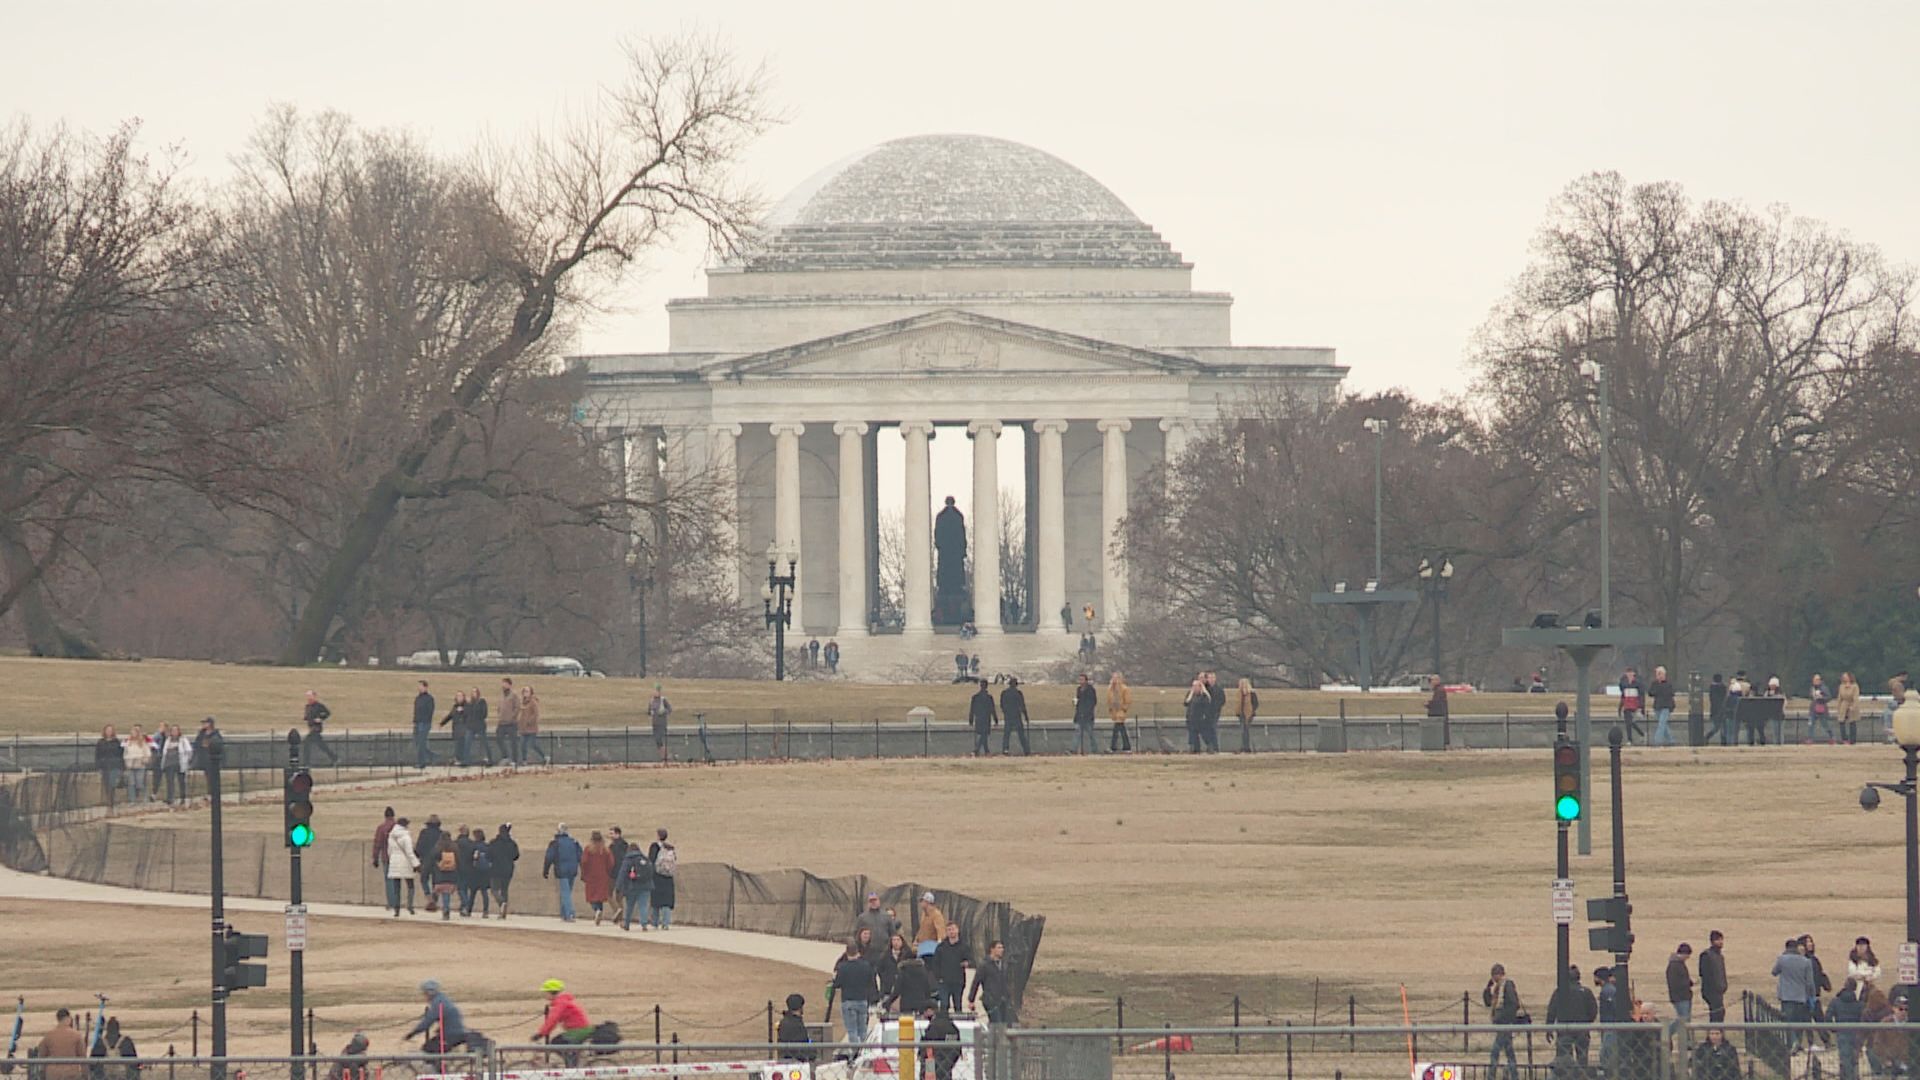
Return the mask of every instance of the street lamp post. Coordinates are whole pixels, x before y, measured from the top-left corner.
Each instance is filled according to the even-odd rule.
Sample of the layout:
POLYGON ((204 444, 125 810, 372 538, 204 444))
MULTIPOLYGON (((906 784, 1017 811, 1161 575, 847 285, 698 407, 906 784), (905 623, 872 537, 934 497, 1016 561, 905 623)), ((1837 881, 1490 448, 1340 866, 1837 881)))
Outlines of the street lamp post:
POLYGON ((1587 359, 1581 366, 1582 375, 1595 380, 1598 397, 1600 444, 1598 505, 1599 514, 1601 629, 1611 629, 1610 548, 1610 522, 1609 513, 1611 416, 1608 365, 1587 359))
POLYGON ((776 670, 776 681, 783 681, 785 672, 785 642, 786 630, 792 623, 792 598, 797 582, 797 549, 791 545, 783 550, 777 542, 769 544, 766 554, 768 569, 768 580, 762 591, 765 623, 774 631, 776 670), (779 573, 778 564, 784 558, 788 568, 784 575, 779 573))
POLYGON ((1436 678, 1444 681, 1442 662, 1441 617, 1441 605, 1447 594, 1448 585, 1454 572, 1454 566, 1445 554, 1438 556, 1436 561, 1423 558, 1418 567, 1417 576, 1432 602, 1432 627, 1433 673, 1436 678))
POLYGON ((1375 436, 1374 486, 1375 550, 1374 581, 1383 580, 1382 565, 1382 459, 1385 434, 1390 426, 1390 421, 1383 418, 1366 418, 1362 425, 1375 436))
POLYGON ((1905 872, 1906 882, 1906 951, 1920 950, 1920 695, 1911 695, 1894 713, 1892 723, 1895 741, 1901 746, 1904 756, 1904 777, 1900 782, 1891 784, 1871 782, 1861 791, 1860 802, 1864 810, 1875 810, 1880 802, 1878 791, 1883 790, 1902 795, 1905 801, 1906 820, 1905 872))

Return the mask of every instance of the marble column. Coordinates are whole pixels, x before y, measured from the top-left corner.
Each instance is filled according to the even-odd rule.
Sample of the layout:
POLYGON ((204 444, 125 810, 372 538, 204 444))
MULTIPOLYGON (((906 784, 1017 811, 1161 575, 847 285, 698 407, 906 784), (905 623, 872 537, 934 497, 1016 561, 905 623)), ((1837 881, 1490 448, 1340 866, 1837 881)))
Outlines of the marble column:
POLYGON ((998 421, 981 420, 968 423, 968 431, 973 439, 973 485, 971 533, 973 544, 973 572, 972 591, 975 629, 982 634, 1002 633, 1001 610, 1001 573, 999 545, 1000 533, 999 511, 998 440, 1003 425, 998 421))
MULTIPOLYGON (((782 553, 780 569, 784 572, 786 568, 785 560, 789 554, 804 568, 804 554, 801 547, 801 502, 799 455, 799 437, 804 431, 804 424, 786 422, 769 424, 769 430, 775 440, 775 479, 776 483, 775 542, 782 553)), ((805 587, 804 581, 798 581, 792 595, 792 633, 804 633, 802 594, 805 587)))
POLYGON ((1036 561, 1034 622, 1038 634, 1064 636, 1067 632, 1059 613, 1065 602, 1064 465, 1062 439, 1068 425, 1066 420, 1046 419, 1032 422, 1038 441, 1037 467, 1038 491, 1037 534, 1032 545, 1036 561))
POLYGON ((837 422, 833 429, 839 440, 838 471, 839 623, 837 634, 838 638, 861 638, 868 634, 868 579, 866 563, 868 540, 866 519, 864 447, 869 425, 863 422, 837 422))
POLYGON ((899 424, 905 440, 905 499, 904 510, 905 556, 903 601, 904 605, 904 631, 910 634, 932 634, 932 596, 931 565, 932 555, 929 440, 934 433, 931 421, 911 420, 899 424))
POLYGON ((1125 564, 1116 547, 1121 524, 1127 513, 1128 477, 1126 450, 1126 436, 1132 421, 1124 419, 1099 420, 1095 426, 1104 436, 1103 461, 1101 555, 1104 609, 1099 614, 1099 625, 1102 630, 1116 629, 1125 623, 1128 607, 1128 585, 1125 564))
POLYGON ((708 426, 707 471, 714 495, 717 499, 715 537, 723 566, 728 572, 723 573, 721 584, 725 598, 738 602, 740 598, 739 488, 736 470, 737 456, 737 440, 743 430, 740 424, 713 424, 708 426))
POLYGON ((1192 423, 1189 419, 1169 417, 1159 421, 1159 427, 1165 434, 1165 441, 1163 459, 1167 465, 1171 465, 1184 454, 1192 431, 1192 423))

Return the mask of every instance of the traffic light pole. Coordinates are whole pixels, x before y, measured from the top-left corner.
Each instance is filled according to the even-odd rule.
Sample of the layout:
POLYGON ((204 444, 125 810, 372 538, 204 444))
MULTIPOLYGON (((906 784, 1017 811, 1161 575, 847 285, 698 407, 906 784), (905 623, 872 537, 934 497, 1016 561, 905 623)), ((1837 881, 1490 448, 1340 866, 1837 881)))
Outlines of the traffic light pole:
MULTIPOLYGON (((1624 851, 1624 833, 1622 759, 1623 730, 1617 723, 1609 732, 1610 802, 1612 837, 1613 895, 1618 900, 1623 911, 1628 909, 1626 882, 1626 859, 1624 851)), ((1627 945, 1627 951, 1615 951, 1614 977, 1618 991, 1626 1000, 1631 1001, 1631 984, 1628 976, 1631 946, 1631 937, 1618 943, 1627 945)))
MULTIPOLYGON (((1570 990, 1569 973, 1571 962, 1570 922, 1558 922, 1556 926, 1556 952, 1557 964, 1555 984, 1560 991, 1570 990)), ((1557 865, 1556 876, 1558 880, 1565 881, 1571 879, 1569 849, 1569 822, 1562 819, 1556 821, 1557 843, 1557 865)), ((1557 721, 1557 735, 1564 740, 1567 733, 1566 720, 1563 715, 1557 721)), ((1582 797, 1584 814, 1584 803, 1588 801, 1583 791, 1582 797)))
MULTIPOLYGON (((309 1051, 303 1038, 304 990, 303 967, 304 949, 289 949, 290 989, 290 1035, 292 1056, 297 1059, 309 1051)), ((302 870, 302 847, 289 843, 290 890, 288 903, 297 911, 303 903, 302 870)), ((289 784, 301 766, 301 739, 297 730, 290 730, 287 737, 289 757, 286 779, 289 784)), ((291 1080, 303 1080, 303 1065, 297 1060, 291 1063, 291 1080)))
POLYGON ((227 1049, 226 1013, 227 990, 225 984, 226 951, 225 944, 227 928, 224 916, 223 829, 220 777, 223 752, 221 736, 215 731, 209 737, 203 750, 208 792, 211 804, 210 871, 212 951, 211 1031, 213 1063, 210 1072, 211 1080, 224 1080, 227 1049))

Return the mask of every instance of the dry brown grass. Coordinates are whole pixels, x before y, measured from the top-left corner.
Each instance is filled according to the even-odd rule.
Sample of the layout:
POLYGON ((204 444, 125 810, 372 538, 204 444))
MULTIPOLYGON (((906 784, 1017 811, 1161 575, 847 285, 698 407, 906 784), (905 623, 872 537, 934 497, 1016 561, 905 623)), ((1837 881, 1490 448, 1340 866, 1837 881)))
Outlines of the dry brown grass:
MULTIPOLYGON (((316 689, 333 712, 332 728, 359 731, 409 728, 417 673, 339 668, 283 669, 158 660, 140 662, 64 661, 0 658, 0 735, 94 732, 105 724, 153 726, 162 721, 190 727, 203 715, 216 715, 228 731, 281 730, 298 725, 306 689, 316 689)), ((674 723, 692 725, 695 712, 704 712, 711 724, 897 720, 914 706, 927 705, 942 719, 963 718, 970 687, 945 684, 888 685, 812 680, 797 682, 661 679, 675 707, 674 723)), ((645 707, 654 679, 521 677, 515 682, 534 685, 543 702, 543 727, 646 725, 645 707)), ((1272 689, 1262 692, 1263 712, 1274 715, 1337 715, 1343 705, 1354 716, 1420 716, 1423 703, 1418 695, 1344 695, 1272 689)), ((1456 714, 1544 710, 1540 696, 1483 694, 1457 700, 1456 714)), ((443 716, 456 689, 477 687, 497 699, 498 674, 428 674, 443 716)), ((1135 709, 1141 717, 1179 718, 1184 688, 1135 687, 1135 709)), ((1072 713, 1072 688, 1037 684, 1029 689, 1028 702, 1036 717, 1066 719, 1072 713)))
MULTIPOLYGON (((665 1024, 685 1041, 749 1041, 765 1038, 764 1004, 797 989, 815 998, 822 977, 791 965, 654 944, 635 936, 601 942, 555 934, 455 923, 330 918, 310 916, 305 998, 316 1014, 320 1052, 337 1054, 356 1026, 368 1031, 375 1052, 406 1052, 398 1038, 420 1014, 419 981, 438 977, 464 1009, 469 1025, 503 1041, 522 1042, 533 1034, 544 999, 537 989, 541 980, 561 974, 596 1019, 617 1019, 628 1039, 652 1040, 652 1009, 657 1002, 674 1018, 665 1024)), ((144 1055, 163 1055, 171 1042, 182 1056, 190 1051, 190 1030, 155 1038, 201 1011, 201 1052, 207 1052, 208 916, 195 909, 0 899, 0 945, 7 994, 25 994, 30 1011, 28 1047, 50 1026, 55 1008, 92 1009, 95 994, 103 992, 144 1055)), ((231 1051, 237 1054, 284 1054, 288 1051, 286 961, 277 915, 239 912, 232 920, 247 931, 270 935, 270 987, 237 993, 229 1005, 231 1051)))
MULTIPOLYGON (((513 817, 532 855, 552 822, 672 827, 685 859, 937 883, 1048 916, 1031 1013, 1058 1022, 1107 1018, 1113 993, 1127 994, 1129 1021, 1224 1019, 1237 992, 1249 1017, 1308 1018, 1317 991, 1322 1019, 1358 993, 1364 1019, 1398 1015, 1398 984, 1407 984, 1417 1011, 1444 1012, 1501 960, 1543 1009, 1554 949, 1548 902, 1554 848, 1546 751, 828 763, 656 768, 553 774, 324 796, 320 821, 334 834, 372 829, 382 804, 484 822, 513 817)), ((1902 833, 1897 813, 1862 814, 1855 799, 1861 780, 1896 775, 1899 755, 1886 747, 1628 751, 1627 818, 1639 986, 1660 1002, 1664 958, 1683 939, 1702 948, 1709 928, 1727 931, 1734 989, 1772 990, 1766 973, 1785 935, 1812 931, 1835 966, 1856 934, 1872 935, 1889 961, 1901 932, 1902 833)), ((1594 855, 1574 863, 1581 899, 1606 894, 1610 879, 1606 800, 1598 797, 1594 855)), ((272 808, 246 807, 229 818, 241 829, 278 829, 272 808)), ((1575 925, 1575 961, 1585 970, 1598 962, 1575 925)), ((155 827, 191 825, 191 815, 162 815, 155 827)))

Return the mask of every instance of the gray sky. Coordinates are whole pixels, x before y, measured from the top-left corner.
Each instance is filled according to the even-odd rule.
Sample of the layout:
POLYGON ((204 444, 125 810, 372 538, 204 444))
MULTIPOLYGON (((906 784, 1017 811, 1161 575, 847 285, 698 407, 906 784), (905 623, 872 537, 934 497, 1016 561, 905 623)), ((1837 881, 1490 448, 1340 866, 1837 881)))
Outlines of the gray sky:
MULTIPOLYGON (((771 66, 776 102, 791 119, 754 148, 746 168, 770 199, 847 152, 891 137, 935 131, 979 132, 1029 143, 1062 157, 1104 182, 1196 265, 1195 286, 1234 293, 1236 343, 1335 345, 1359 390, 1403 386, 1427 396, 1463 389, 1467 339, 1521 267, 1547 201, 1572 177, 1598 167, 1682 183, 1694 196, 1788 203, 1906 261, 1920 261, 1920 142, 1915 131, 1920 6, 1909 3, 1258 3, 956 4, 739 2, 282 4, 61 2, 12 7, 0 80, 0 110, 97 129, 136 115, 154 140, 181 144, 195 173, 217 179, 269 102, 339 108, 372 125, 410 127, 450 150, 550 121, 620 75, 619 37, 709 29, 771 66)), ((665 256, 620 294, 623 311, 595 322, 578 345, 585 351, 647 351, 665 347, 664 299, 701 292, 700 251, 665 256)))

